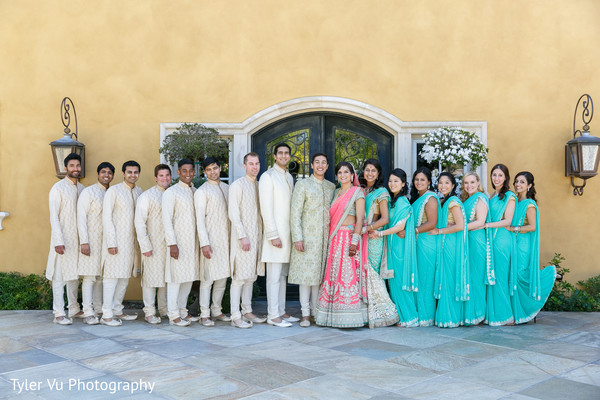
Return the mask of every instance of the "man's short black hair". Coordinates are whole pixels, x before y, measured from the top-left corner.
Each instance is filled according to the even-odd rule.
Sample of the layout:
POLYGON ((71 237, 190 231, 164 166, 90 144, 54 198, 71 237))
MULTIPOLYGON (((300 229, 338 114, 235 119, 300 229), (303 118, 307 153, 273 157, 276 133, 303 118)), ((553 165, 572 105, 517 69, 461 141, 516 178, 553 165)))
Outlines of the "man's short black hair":
POLYGON ((64 165, 66 168, 70 160, 78 160, 81 164, 81 156, 75 153, 70 153, 64 160, 64 165))
POLYGON ((126 169, 126 167, 136 167, 138 168, 138 172, 141 172, 141 167, 139 163, 133 160, 128 160, 130 161, 126 161, 122 166, 122 172, 124 173, 126 169))
POLYGON ((182 167, 183 165, 192 164, 190 165, 194 166, 194 161, 188 158, 184 158, 178 162, 178 169, 182 167))
POLYGON ((115 167, 109 162, 105 162, 107 161, 100 163, 97 168, 97 173, 99 173, 102 169, 107 168, 109 168, 114 175, 115 169, 115 167))
POLYGON ((273 154, 276 155, 280 147, 287 147, 291 155, 291 148, 287 143, 283 142, 276 144, 273 149, 273 154))
POLYGON ((325 158, 328 163, 328 156, 324 153, 316 153, 312 156, 311 161, 311 163, 314 163, 315 159, 315 158, 320 156, 325 157, 325 158))
POLYGON ((213 163, 218 165, 220 167, 221 165, 219 159, 215 157, 207 157, 202 161, 202 165, 203 169, 206 169, 209 165, 213 164, 213 163))

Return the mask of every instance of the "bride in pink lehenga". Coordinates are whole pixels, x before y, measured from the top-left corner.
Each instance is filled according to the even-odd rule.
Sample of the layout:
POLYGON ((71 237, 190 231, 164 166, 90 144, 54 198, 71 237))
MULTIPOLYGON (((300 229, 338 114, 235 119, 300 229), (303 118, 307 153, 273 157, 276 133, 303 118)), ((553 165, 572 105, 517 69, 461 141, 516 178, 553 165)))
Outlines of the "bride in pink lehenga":
POLYGON ((316 310, 315 323, 319 325, 343 328, 362 327, 368 322, 367 307, 363 300, 365 296, 364 273, 362 266, 363 256, 361 238, 362 223, 365 217, 365 196, 361 188, 353 184, 355 175, 353 166, 347 162, 341 162, 336 165, 335 172, 341 187, 335 190, 334 197, 330 210, 329 248, 326 268, 323 282, 320 289, 316 310))
POLYGON ((368 265, 367 244, 367 235, 361 235, 362 227, 365 216, 365 195, 360 186, 352 164, 343 161, 337 164, 335 172, 341 187, 334 192, 334 198, 330 210, 329 246, 327 264, 319 294, 315 319, 316 325, 344 328, 361 327, 368 323, 370 327, 390 325, 398 321, 395 305, 391 302, 383 281, 375 271, 368 265), (371 296, 371 302, 367 305, 369 296, 371 296))

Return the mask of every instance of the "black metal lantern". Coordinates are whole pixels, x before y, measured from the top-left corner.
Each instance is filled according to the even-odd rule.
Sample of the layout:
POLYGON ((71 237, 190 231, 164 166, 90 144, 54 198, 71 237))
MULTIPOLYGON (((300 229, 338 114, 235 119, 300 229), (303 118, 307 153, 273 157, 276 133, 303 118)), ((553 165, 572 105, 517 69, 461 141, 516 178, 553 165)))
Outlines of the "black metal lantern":
POLYGON ((593 103, 592 99, 588 94, 584 94, 579 99, 576 106, 573 122, 573 139, 567 142, 565 149, 565 173, 567 177, 571 177, 571 183, 573 187, 573 194, 582 196, 587 179, 597 175, 600 156, 600 138, 591 135, 589 124, 593 117, 593 103), (583 125, 582 130, 575 130, 575 123, 579 106, 580 102, 583 108, 582 115, 583 125), (583 179, 583 185, 575 185, 574 178, 578 178, 583 179))
POLYGON ((61 118, 64 128, 64 136, 60 139, 54 141, 50 143, 55 164, 56 176, 61 179, 66 176, 66 169, 64 165, 64 159, 71 153, 75 153, 81 156, 81 172, 80 177, 85 177, 85 145, 77 140, 78 136, 77 119, 74 105, 72 101, 69 97, 65 97, 62 101, 61 106, 61 118), (71 133, 69 126, 71 122, 71 117, 70 112, 72 106, 72 108, 75 124, 75 132, 71 133), (76 139, 72 139, 74 135, 76 139))

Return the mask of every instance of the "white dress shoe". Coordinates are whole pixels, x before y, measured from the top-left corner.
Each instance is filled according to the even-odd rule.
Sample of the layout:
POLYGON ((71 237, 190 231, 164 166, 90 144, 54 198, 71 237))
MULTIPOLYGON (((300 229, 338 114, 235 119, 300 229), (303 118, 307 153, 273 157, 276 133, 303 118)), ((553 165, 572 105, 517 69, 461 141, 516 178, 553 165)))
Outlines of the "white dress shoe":
POLYGON ((156 316, 157 315, 152 315, 145 317, 146 322, 147 322, 151 324, 157 324, 161 323, 161 318, 156 316))
POLYGON ((132 314, 126 314, 124 313, 120 315, 116 315, 115 318, 122 320, 130 321, 131 320, 136 320, 138 316, 136 313, 132 314))
POLYGON ((99 319, 94 315, 90 315, 85 318, 83 322, 89 325, 94 325, 99 324, 99 319))
POLYGON ((276 322, 270 319, 267 319, 267 324, 279 327, 291 327, 292 325, 292 324, 282 319, 282 321, 280 322, 276 322))
POLYGON ((72 320, 71 319, 66 317, 66 316, 61 317, 55 317, 53 321, 53 323, 63 325, 70 325, 72 324, 72 320))
POLYGON ((228 316, 224 314, 220 314, 219 316, 212 317, 215 319, 213 320, 224 322, 230 322, 231 320, 232 319, 228 316))
POLYGON ((303 319, 300 323, 299 325, 302 327, 310 327, 311 325, 311 323, 309 319, 303 319))
POLYGON ((215 325, 214 321, 211 320, 213 319, 207 318, 201 318, 198 322, 203 326, 207 327, 211 327, 215 325))
POLYGON ((190 325, 190 321, 182 318, 181 317, 179 322, 175 322, 172 320, 169 321, 169 324, 181 327, 189 326, 190 325))
POLYGON ((242 319, 234 319, 236 320, 231 320, 231 326, 243 329, 247 329, 252 327, 253 325, 253 323, 251 322, 247 322, 242 319))
POLYGON ((242 320, 246 322, 257 323, 262 323, 266 322, 266 320, 268 319, 255 316, 256 317, 249 318, 245 316, 242 316, 242 320))
POLYGON ((191 322, 198 322, 200 319, 200 317, 193 316, 188 314, 184 319, 191 322))
POLYGON ((296 317, 291 316, 289 317, 281 317, 283 320, 291 323, 300 321, 300 319, 296 317))
POLYGON ((103 318, 101 319, 100 320, 100 324, 113 327, 121 326, 122 324, 122 322, 118 319, 113 318, 109 321, 103 318))

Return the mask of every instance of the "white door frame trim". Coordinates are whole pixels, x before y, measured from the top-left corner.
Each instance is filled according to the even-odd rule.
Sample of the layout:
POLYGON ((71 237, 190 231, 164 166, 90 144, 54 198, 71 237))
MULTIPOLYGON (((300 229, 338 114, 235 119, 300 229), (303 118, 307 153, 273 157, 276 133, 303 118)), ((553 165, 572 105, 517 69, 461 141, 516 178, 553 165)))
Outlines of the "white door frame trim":
MULTIPOLYGON (((232 156, 230 163, 230 182, 244 175, 242 164, 242 157, 251 150, 251 136, 265 126, 277 121, 294 115, 320 111, 328 111, 355 116, 371 122, 381 127, 394 136, 394 165, 405 170, 410 176, 413 166, 412 141, 415 136, 419 137, 430 130, 445 126, 458 126, 477 133, 481 138, 483 143, 487 145, 487 121, 418 121, 406 122, 379 108, 363 102, 346 98, 331 96, 310 96, 285 101, 264 109, 251 116, 242 122, 222 123, 216 123, 197 121, 208 127, 217 129, 221 135, 233 137, 232 156)), ((160 146, 166 136, 178 128, 182 123, 160 123, 160 146)), ((484 162, 478 169, 485 187, 486 177, 480 173, 487 170, 487 166, 484 162)), ((161 154, 161 162, 165 161, 161 154)))

